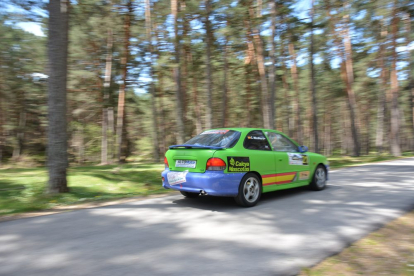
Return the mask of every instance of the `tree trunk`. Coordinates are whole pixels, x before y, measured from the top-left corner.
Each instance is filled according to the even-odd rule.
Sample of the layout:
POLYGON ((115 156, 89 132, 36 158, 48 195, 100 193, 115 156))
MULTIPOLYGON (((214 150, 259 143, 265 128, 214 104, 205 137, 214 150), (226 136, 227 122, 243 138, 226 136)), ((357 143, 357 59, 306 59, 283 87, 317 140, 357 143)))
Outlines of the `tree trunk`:
MULTIPOLYGON (((258 29, 254 27, 252 27, 253 36, 256 53, 257 65, 260 78, 261 98, 262 115, 264 128, 271 129, 269 112, 270 112, 269 108, 269 104, 270 100, 269 97, 267 81, 264 60, 263 47, 261 38, 260 33, 258 29)), ((250 20, 249 18, 249 26, 252 26, 251 22, 254 17, 254 11, 251 5, 249 7, 250 20)))
MULTIPOLYGON (((158 139, 159 145, 158 147, 162 156, 164 156, 164 155, 166 151, 166 145, 165 132, 166 134, 165 128, 166 130, 165 123, 165 114, 164 91, 164 76, 163 71, 161 68, 158 73, 158 88, 159 106, 158 108, 160 116, 160 136, 159 134, 160 139, 158 139)), ((159 60, 160 54, 160 47, 161 47, 158 36, 159 35, 158 31, 158 27, 156 23, 155 22, 153 29, 155 33, 155 41, 156 39, 155 53, 159 60)))
POLYGON ((300 99, 299 84, 297 68, 297 58, 293 42, 289 43, 289 51, 291 59, 291 73, 293 80, 293 84, 295 92, 294 103, 294 112, 296 131, 294 136, 296 140, 299 144, 302 144, 302 125, 301 114, 300 99))
POLYGON ((108 164, 108 124, 109 110, 108 112, 109 104, 109 99, 111 78, 112 66, 112 56, 113 38, 112 29, 108 29, 107 46, 107 53, 105 71, 105 75, 103 93, 103 99, 102 122, 102 130, 101 153, 101 164, 108 164))
POLYGON ((327 98, 325 106, 326 106, 325 115, 325 131, 324 146, 324 153, 326 156, 330 156, 332 151, 331 149, 332 147, 331 137, 332 127, 332 102, 327 98))
POLYGON ((315 69, 314 68, 314 40, 313 36, 314 20, 314 0, 312 0, 311 19, 311 31, 310 52, 310 61, 309 61, 311 69, 311 83, 312 105, 312 111, 313 129, 314 151, 319 154, 319 147, 318 142, 319 144, 318 135, 318 131, 317 110, 316 89, 315 69))
MULTIPOLYGON (((12 159, 15 160, 19 160, 20 156, 21 156, 24 142, 24 131, 26 124, 26 112, 24 111, 26 107, 23 104, 22 109, 19 113, 19 124, 16 132, 16 142, 13 151, 12 159)), ((24 95, 20 100, 24 103, 24 95)))
POLYGON ((153 82, 155 76, 153 72, 153 62, 152 33, 151 10, 150 0, 146 0, 146 10, 145 14, 146 22, 146 29, 149 57, 150 55, 148 67, 150 72, 149 73, 151 80, 149 86, 151 97, 152 124, 153 124, 152 128, 152 132, 153 152, 154 162, 160 162, 159 152, 158 131, 158 127, 156 107, 156 91, 153 82))
POLYGON ((397 64, 397 54, 396 50, 397 44, 397 39, 398 25, 399 21, 397 16, 396 5, 397 5, 395 0, 394 4, 392 26, 392 38, 393 36, 392 45, 392 58, 391 81, 391 91, 392 95, 391 104, 391 114, 390 137, 390 151, 393 156, 401 156, 401 153, 399 137, 399 117, 398 94, 399 86, 398 84, 396 62, 397 64))
POLYGON ((408 47, 411 42, 410 36, 411 34, 411 21, 410 14, 407 13, 406 24, 406 39, 408 56, 409 70, 409 98, 410 106, 409 104, 410 113, 409 111, 411 134, 411 151, 413 151, 414 153, 414 61, 410 48, 408 47))
POLYGON ((381 39, 381 44, 379 50, 378 61, 378 65, 381 70, 380 79, 380 83, 378 93, 378 102, 377 117, 376 140, 376 149, 378 154, 382 153, 384 146, 383 147, 384 139, 384 122, 386 106, 386 89, 387 85, 386 76, 387 75, 385 65, 385 40, 387 36, 387 30, 383 22, 381 25, 381 35, 379 39, 381 39))
POLYGON ((172 15, 174 19, 174 32, 175 36, 174 43, 174 53, 175 58, 174 77, 176 84, 176 109, 177 113, 176 117, 177 129, 177 134, 176 136, 178 144, 184 144, 184 134, 185 128, 184 130, 183 113, 182 101, 181 92, 182 94, 181 87, 181 74, 180 65, 181 67, 180 60, 180 41, 178 23, 178 5, 177 0, 171 0, 172 15))
POLYGON ((207 89, 207 94, 206 117, 206 125, 205 123, 207 129, 211 129, 213 127, 212 102, 212 91, 213 87, 212 76, 211 51, 212 39, 212 31, 211 22, 209 18, 211 11, 211 0, 205 0, 206 9, 204 22, 205 26, 206 34, 206 67, 207 89))
MULTIPOLYGON (((360 156, 360 148, 358 128, 357 121, 357 116, 356 112, 357 110, 357 106, 355 96, 353 89, 354 75, 353 70, 352 51, 351 40, 349 32, 349 13, 343 16, 345 21, 344 32, 344 36, 345 58, 346 84, 348 99, 348 105, 350 112, 351 125, 351 129, 353 144, 353 156, 360 156)), ((347 3, 343 6, 346 7, 347 3)))
MULTIPOLYGON (((291 102, 289 93, 290 89, 289 84, 287 78, 287 71, 288 71, 286 67, 284 57, 285 59, 285 46, 282 41, 281 43, 280 52, 282 68, 283 73, 282 76, 282 80, 284 93, 283 98, 283 106, 285 107, 280 110, 285 114, 282 117, 285 124, 283 128, 283 131, 287 130, 288 135, 291 137, 293 136, 294 121, 292 116, 291 115, 290 102, 291 102)), ((283 22, 283 17, 282 20, 283 22)))
POLYGON ((49 75, 48 82, 48 144, 47 157, 48 171, 49 175, 48 188, 48 193, 61 193, 69 191, 66 178, 68 165, 67 154, 67 120, 66 116, 67 74, 68 43, 69 15, 69 0, 50 0, 48 5, 49 17, 48 40, 49 75))
POLYGON ((271 47, 269 55, 270 55, 270 61, 271 63, 269 73, 270 96, 269 111, 269 116, 270 128, 275 129, 275 115, 276 111, 275 108, 276 86, 275 68, 276 64, 276 45, 275 41, 276 33, 276 1, 270 1, 271 11, 271 23, 270 30, 271 28, 270 43, 271 47))
POLYGON ((223 87, 222 106, 221 127, 226 127, 227 123, 227 119, 228 114, 227 110, 228 108, 227 104, 228 100, 227 101, 228 93, 228 83, 227 85, 228 79, 227 75, 228 69, 228 44, 227 46, 228 41, 228 37, 226 34, 226 40, 224 45, 223 58, 224 67, 223 68, 223 87))
POLYGON ((132 4, 131 0, 127 4, 128 11, 125 16, 124 29, 124 51, 123 56, 121 59, 122 77, 122 81, 119 92, 118 101, 117 127, 116 132, 117 159, 119 163, 125 162, 126 158, 126 152, 125 141, 126 137, 124 137, 125 131, 125 95, 127 83, 127 78, 128 70, 127 66, 129 57, 130 33, 131 21, 131 16, 133 11, 132 4))

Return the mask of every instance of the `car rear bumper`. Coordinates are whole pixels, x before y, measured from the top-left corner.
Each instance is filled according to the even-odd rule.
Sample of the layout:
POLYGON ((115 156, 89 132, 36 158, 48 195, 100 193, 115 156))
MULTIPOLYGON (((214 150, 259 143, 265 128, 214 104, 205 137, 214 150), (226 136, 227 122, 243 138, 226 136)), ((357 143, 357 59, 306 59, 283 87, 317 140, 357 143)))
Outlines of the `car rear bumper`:
POLYGON ((163 187, 167 189, 172 189, 187 192, 195 193, 199 193, 203 191, 209 195, 216 196, 230 196, 232 197, 237 195, 240 182, 245 173, 225 173, 222 171, 207 171, 203 173, 199 173, 189 172, 186 175, 185 182, 172 185, 168 182, 168 173, 173 172, 167 169, 162 172, 163 182, 163 187))

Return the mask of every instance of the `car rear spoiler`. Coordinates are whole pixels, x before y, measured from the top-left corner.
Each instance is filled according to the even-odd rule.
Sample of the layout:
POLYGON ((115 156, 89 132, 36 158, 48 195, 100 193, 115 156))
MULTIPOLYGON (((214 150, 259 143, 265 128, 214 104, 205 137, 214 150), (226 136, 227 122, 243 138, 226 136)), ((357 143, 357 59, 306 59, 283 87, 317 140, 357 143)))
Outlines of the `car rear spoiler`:
POLYGON ((169 146, 169 149, 178 148, 193 148, 208 149, 219 150, 226 149, 222 147, 208 146, 203 146, 187 144, 182 144, 180 145, 175 145, 169 146))

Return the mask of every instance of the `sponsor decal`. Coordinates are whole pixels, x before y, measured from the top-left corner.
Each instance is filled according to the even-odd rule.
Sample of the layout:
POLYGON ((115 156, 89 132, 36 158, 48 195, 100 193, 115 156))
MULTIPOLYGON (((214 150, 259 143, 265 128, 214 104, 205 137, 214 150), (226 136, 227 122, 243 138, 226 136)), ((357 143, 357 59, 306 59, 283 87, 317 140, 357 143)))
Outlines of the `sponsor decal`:
POLYGON ((290 165, 308 165, 309 160, 308 155, 296 153, 286 153, 288 154, 289 162, 290 165))
POLYGON ((249 172, 250 170, 250 162, 249 157, 229 157, 231 156, 227 157, 228 171, 229 172, 249 172))
POLYGON ((308 171, 303 171, 299 173, 299 180, 308 180, 309 178, 310 172, 308 171))
MULTIPOLYGON (((186 182, 186 175, 188 172, 189 171, 184 171, 182 172, 171 172, 167 173, 167 178, 170 185, 174 185, 184 183, 186 182)), ((180 186, 181 188, 181 185, 180 186)))
POLYGON ((263 137, 258 136, 260 137, 256 136, 247 136, 248 139, 255 140, 267 140, 265 139, 267 138, 263 137))
POLYGON ((207 130, 209 131, 205 131, 200 134, 200 135, 213 134, 225 134, 230 130, 207 130))
POLYGON ((295 172, 291 172, 287 173, 273 174, 267 175, 263 175, 262 178, 263 182, 263 186, 273 185, 277 185, 290 183, 294 181, 297 175, 297 173, 295 172))

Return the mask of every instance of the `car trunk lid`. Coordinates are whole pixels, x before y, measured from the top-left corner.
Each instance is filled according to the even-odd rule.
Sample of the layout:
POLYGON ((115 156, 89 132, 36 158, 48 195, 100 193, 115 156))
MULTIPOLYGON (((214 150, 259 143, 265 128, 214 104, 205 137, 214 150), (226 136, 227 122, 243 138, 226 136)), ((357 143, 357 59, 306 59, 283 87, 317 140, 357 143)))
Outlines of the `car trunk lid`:
POLYGON ((182 145, 176 146, 171 146, 166 155, 168 162, 170 170, 177 171, 181 171, 198 172, 202 173, 205 172, 207 160, 213 157, 214 153, 219 149, 216 147, 194 147, 182 145))

